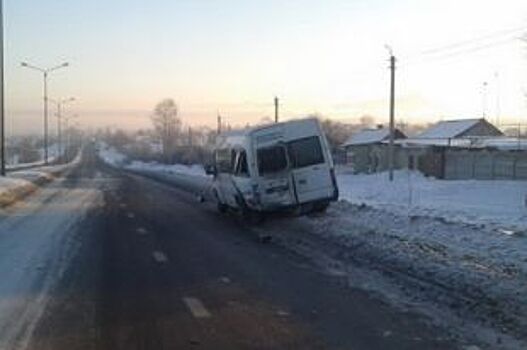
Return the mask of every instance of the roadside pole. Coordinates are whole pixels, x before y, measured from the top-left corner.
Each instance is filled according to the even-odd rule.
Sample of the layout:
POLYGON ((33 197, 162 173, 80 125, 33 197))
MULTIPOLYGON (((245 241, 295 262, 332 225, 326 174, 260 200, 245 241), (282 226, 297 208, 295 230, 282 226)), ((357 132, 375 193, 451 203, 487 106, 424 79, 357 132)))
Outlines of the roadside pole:
POLYGON ((6 145, 5 138, 5 101, 4 103, 5 95, 4 66, 4 39, 3 0, 0 0, 0 63, 0 90, 1 88, 0 97, 0 148, 1 146, 0 155, 0 175, 5 177, 6 173, 6 153, 5 149, 6 145))
POLYGON ((274 98, 275 114, 275 123, 278 123, 279 121, 279 101, 278 97, 276 97, 274 98))
POLYGON ((394 176, 394 143, 395 133, 394 126, 395 102, 394 98, 395 90, 395 65, 396 59, 390 48, 390 70, 391 74, 390 91, 390 104, 389 139, 389 152, 388 156, 389 176, 389 180, 393 182, 394 176))

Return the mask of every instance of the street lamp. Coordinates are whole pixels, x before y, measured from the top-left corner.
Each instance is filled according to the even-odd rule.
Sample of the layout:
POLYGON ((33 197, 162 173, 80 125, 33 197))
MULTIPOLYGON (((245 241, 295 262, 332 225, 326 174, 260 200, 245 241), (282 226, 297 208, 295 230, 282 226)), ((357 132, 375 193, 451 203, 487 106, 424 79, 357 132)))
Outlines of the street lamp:
MULTIPOLYGON (((66 155, 68 151, 68 147, 70 146, 70 138, 71 130, 69 130, 69 126, 68 124, 70 120, 73 120, 78 118, 80 116, 77 114, 73 114, 75 115, 72 115, 65 117, 64 118, 65 127, 64 127, 66 135, 65 149, 65 153, 66 155)), ((67 160, 67 155, 66 158, 67 160)))
POLYGON ((25 62, 21 62, 21 66, 24 67, 39 71, 43 74, 44 86, 44 91, 43 89, 44 97, 44 137, 45 159, 45 164, 48 165, 48 99, 47 92, 48 88, 47 85, 48 85, 47 81, 49 73, 62 68, 69 66, 69 63, 66 62, 60 65, 50 68, 43 68, 31 65, 25 62))
POLYGON ((55 100, 50 98, 49 101, 56 104, 57 106, 57 126, 58 148, 58 153, 59 159, 62 159, 62 128, 61 124, 62 124, 61 118, 62 114, 62 107, 67 103, 75 101, 75 97, 70 97, 70 98, 55 100))

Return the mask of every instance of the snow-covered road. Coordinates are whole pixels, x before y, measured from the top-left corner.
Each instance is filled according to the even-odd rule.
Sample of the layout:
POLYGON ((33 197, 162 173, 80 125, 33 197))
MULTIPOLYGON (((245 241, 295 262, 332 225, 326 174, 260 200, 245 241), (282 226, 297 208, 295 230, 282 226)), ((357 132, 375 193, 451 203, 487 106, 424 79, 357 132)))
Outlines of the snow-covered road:
POLYGON ((45 307, 50 291, 63 273, 70 259, 75 253, 78 242, 76 238, 77 228, 87 213, 101 203, 102 195, 96 180, 98 178, 82 179, 76 176, 57 180, 24 201, 0 212, 0 349, 13 348, 24 348, 45 307))

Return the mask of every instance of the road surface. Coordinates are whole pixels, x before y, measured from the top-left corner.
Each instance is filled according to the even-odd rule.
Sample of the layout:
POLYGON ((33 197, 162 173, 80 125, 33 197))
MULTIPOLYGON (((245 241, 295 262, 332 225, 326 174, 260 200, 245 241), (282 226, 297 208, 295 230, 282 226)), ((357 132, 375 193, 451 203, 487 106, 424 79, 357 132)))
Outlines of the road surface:
POLYGON ((215 211, 213 203, 199 203, 194 194, 158 181, 111 168, 98 161, 93 151, 88 148, 78 169, 46 188, 24 204, 13 207, 0 218, 0 262, 10 268, 0 268, 0 340, 3 348, 56 349, 419 349, 461 349, 442 330, 434 328, 417 315, 401 311, 362 291, 353 289, 338 279, 321 273, 308 259, 272 242, 264 243, 253 228, 234 217, 221 215, 215 211))

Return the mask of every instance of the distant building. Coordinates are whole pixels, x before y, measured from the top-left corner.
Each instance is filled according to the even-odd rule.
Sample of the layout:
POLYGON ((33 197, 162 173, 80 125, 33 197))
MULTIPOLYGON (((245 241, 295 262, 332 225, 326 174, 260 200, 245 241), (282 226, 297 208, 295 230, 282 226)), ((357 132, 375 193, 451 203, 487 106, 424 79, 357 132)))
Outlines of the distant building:
MULTIPOLYGON (((492 179, 527 180, 527 139, 506 137, 499 129, 484 119, 462 119, 439 122, 416 136, 408 138, 401 131, 397 130, 395 136, 394 169, 415 169, 426 175, 442 179, 492 179)), ((346 153, 347 163, 352 166, 355 173, 370 173, 388 170, 388 148, 389 130, 384 128, 364 130, 351 136, 342 146, 346 153)))
POLYGON ((428 176, 445 179, 527 179, 527 140, 516 138, 505 137, 499 129, 484 119, 467 119, 440 122, 414 137, 396 141, 400 149, 399 154, 401 158, 399 162, 403 163, 406 157, 407 168, 416 169, 428 176))
POLYGON ((414 137, 414 139, 427 141, 436 140, 442 144, 447 143, 454 139, 468 139, 474 137, 482 137, 503 136, 503 133, 496 127, 483 118, 478 119, 465 119, 442 121, 434 125, 420 134, 414 137))
MULTIPOLYGON (((347 164, 351 165, 355 173, 368 173, 382 171, 388 169, 388 161, 387 142, 390 136, 389 129, 380 126, 375 129, 365 129, 351 136, 344 142, 342 146, 345 150, 346 154, 347 164)), ((406 139, 406 135, 398 129, 395 129, 394 140, 406 139)))

